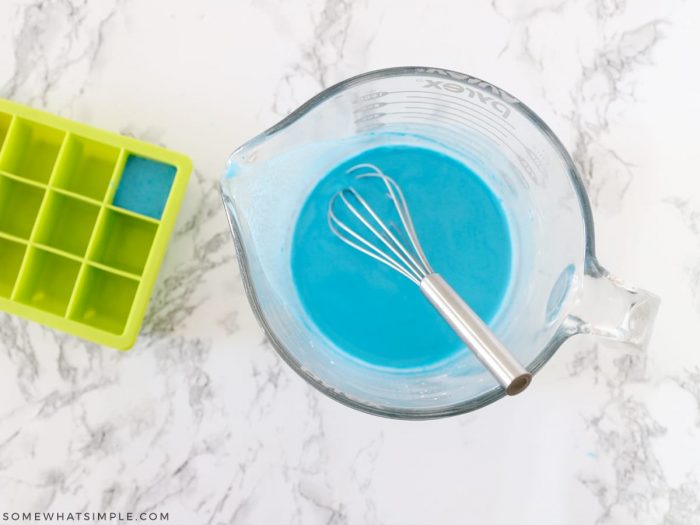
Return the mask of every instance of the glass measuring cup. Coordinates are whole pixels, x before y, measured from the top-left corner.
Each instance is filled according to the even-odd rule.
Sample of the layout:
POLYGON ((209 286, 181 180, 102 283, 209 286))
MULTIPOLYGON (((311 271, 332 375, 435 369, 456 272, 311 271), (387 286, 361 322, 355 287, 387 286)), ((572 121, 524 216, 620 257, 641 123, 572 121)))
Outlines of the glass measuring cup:
POLYGON ((565 340, 576 334, 598 335, 641 348, 646 346, 658 306, 656 295, 626 286, 610 276, 595 258, 592 215, 585 190, 568 153, 550 129, 530 109, 500 88, 464 74, 435 68, 403 67, 371 72, 346 80, 320 93, 276 125, 237 149, 230 157, 221 188, 248 297, 264 331, 282 358, 296 371, 318 389, 349 406, 375 414, 406 419, 420 419, 447 416, 474 410, 501 398, 505 392, 485 370, 475 370, 470 356, 462 353, 426 369, 406 371, 374 367, 349 356, 319 331, 299 302, 290 268, 292 238, 296 218, 309 192, 330 169, 358 153, 377 146, 406 144, 434 149, 456 158, 477 173, 500 199, 508 219, 513 245, 513 268, 509 290, 490 327, 512 353, 532 374, 541 368, 565 340))

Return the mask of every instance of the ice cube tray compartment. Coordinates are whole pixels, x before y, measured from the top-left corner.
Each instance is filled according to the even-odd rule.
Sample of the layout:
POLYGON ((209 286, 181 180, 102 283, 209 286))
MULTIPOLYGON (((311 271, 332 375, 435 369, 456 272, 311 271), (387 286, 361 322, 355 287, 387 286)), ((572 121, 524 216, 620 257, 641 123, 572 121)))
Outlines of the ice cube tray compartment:
POLYGON ((158 222, 126 213, 117 209, 107 209, 101 218, 99 230, 89 258, 93 261, 108 267, 123 271, 135 275, 141 275, 151 251, 151 247, 158 228, 158 222))
POLYGON ((31 185, 19 180, 0 174, 0 232, 12 236, 26 239, 30 237, 45 193, 45 189, 37 186, 31 185))
POLYGON ((0 170, 27 179, 44 183, 49 180, 65 136, 63 131, 27 120, 17 118, 11 123, 0 157, 0 170))
POLYGON ((78 256, 84 255, 91 237, 100 209, 97 205, 55 191, 51 191, 44 206, 34 239, 36 243, 78 256))
POLYGON ((137 336, 191 171, 191 162, 184 156, 134 139, 103 131, 0 99, 0 309, 41 323, 98 343, 123 349, 131 347, 137 336))
POLYGON ((12 121, 12 115, 5 113, 0 113, 0 149, 4 143, 6 137, 12 121))
POLYGON ((65 150, 62 155, 61 161, 58 166, 54 186, 81 195, 100 201, 104 198, 114 174, 120 150, 114 147, 88 139, 72 135, 66 141, 65 150))
POLYGON ((26 245, 4 238, 0 238, 0 252, 2 256, 0 259, 0 297, 10 298, 21 267, 25 255, 26 245))
POLYGON ((16 300, 44 311, 61 316, 65 313, 80 269, 80 263, 76 261, 36 247, 31 247, 25 263, 15 296, 16 300))
POLYGON ((140 281, 93 266, 88 266, 81 277, 80 287, 70 313, 70 318, 108 332, 118 334, 122 332, 126 324, 140 281), (110 301, 105 301, 103 297, 109 297, 110 301))

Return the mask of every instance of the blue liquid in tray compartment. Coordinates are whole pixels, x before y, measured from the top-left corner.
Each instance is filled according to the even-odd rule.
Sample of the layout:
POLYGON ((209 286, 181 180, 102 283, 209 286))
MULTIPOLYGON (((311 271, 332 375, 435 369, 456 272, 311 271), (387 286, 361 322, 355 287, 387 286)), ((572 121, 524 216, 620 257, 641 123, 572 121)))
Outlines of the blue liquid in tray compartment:
POLYGON ((156 219, 160 219, 165 208, 176 173, 176 167, 134 155, 130 155, 127 160, 113 201, 114 205, 127 210, 156 219))

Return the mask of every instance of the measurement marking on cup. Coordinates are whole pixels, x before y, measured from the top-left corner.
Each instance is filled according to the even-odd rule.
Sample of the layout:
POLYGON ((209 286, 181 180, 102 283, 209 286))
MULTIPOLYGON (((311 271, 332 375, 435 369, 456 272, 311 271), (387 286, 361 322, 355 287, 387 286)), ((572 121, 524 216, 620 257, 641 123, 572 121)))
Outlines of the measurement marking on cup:
MULTIPOLYGON (((534 163, 544 179, 546 177, 540 160, 533 151, 529 148, 513 133, 508 130, 503 130, 504 136, 510 135, 514 141, 518 143, 534 163)), ((526 170, 532 177, 534 182, 538 183, 541 181, 535 177, 534 171, 527 161, 513 150, 511 149, 518 157, 521 163, 526 170)), ((441 113, 445 113, 470 123, 475 118, 470 115, 468 119, 452 111, 438 111, 441 113)), ((424 108, 416 107, 407 106, 407 109, 422 109, 424 108)), ((428 106, 424 109, 428 109, 435 106, 434 104, 427 105, 427 103, 424 103, 428 106)), ((492 126, 491 121, 486 123, 492 126)), ((431 110, 435 113, 439 113, 435 110, 431 110)), ((460 113, 464 113, 461 110, 460 113)))
MULTIPOLYGON (((458 129, 467 127, 476 131, 479 131, 490 136, 499 143, 513 153, 525 170, 531 177, 533 182, 537 184, 539 181, 533 177, 532 168, 524 157, 517 153, 509 144, 489 130, 477 125, 466 124, 457 120, 456 122, 459 126, 453 126, 458 129)), ((398 112, 395 114, 400 114, 411 117, 434 122, 436 117, 431 113, 409 112, 398 112)), ((526 188, 529 188, 529 184, 525 178, 520 176, 522 182, 526 188)), ((445 120, 455 122, 455 120, 444 116, 445 120)))
MULTIPOLYGON (((430 104, 416 99, 412 104, 423 104, 428 108, 437 106, 451 110, 450 113, 456 116, 461 116, 458 114, 467 115, 471 119, 475 119, 485 123, 504 135, 509 134, 517 140, 517 138, 511 133, 509 129, 503 126, 499 126, 500 122, 498 120, 482 118, 483 113, 474 110, 470 108, 459 105, 455 108, 442 104, 430 104), (474 114, 468 111, 474 111, 474 114)), ((390 105, 403 105, 409 109, 422 109, 421 107, 409 106, 409 103, 404 101, 390 101, 392 102, 373 103, 355 109, 353 113, 358 114, 375 111, 390 105)), ((356 118, 355 122, 358 123, 377 118, 387 113, 371 113, 372 116, 364 115, 356 118)), ((446 101, 430 97, 431 100, 439 100, 441 103, 446 101)), ((411 98, 420 98, 418 97, 408 96, 411 98)), ((486 117, 491 116, 487 112, 486 117)))
MULTIPOLYGON (((407 95, 407 98, 416 99, 423 99, 453 104, 463 108, 466 110, 472 110, 476 112, 489 117, 493 117, 493 113, 478 103, 452 95, 449 95, 442 93, 433 94, 407 95)), ((505 128, 515 129, 515 126, 509 121, 501 118, 499 119, 494 119, 494 123, 495 123, 505 128)))
POLYGON ((424 82, 423 89, 430 89, 442 91, 448 91, 452 93, 465 93, 469 98, 478 100, 484 105, 489 105, 500 114, 504 119, 508 118, 511 112, 509 106, 501 100, 493 97, 500 97, 500 90, 499 94, 493 93, 494 96, 489 96, 484 94, 481 89, 477 89, 453 82, 445 82, 444 80, 426 79, 415 79, 420 82, 424 82))
MULTIPOLYGON (((505 137, 509 135, 522 149, 525 155, 518 153, 508 143, 500 142, 505 146, 515 155, 524 170, 535 184, 540 184, 546 175, 540 158, 529 148, 510 130, 515 128, 511 123, 504 120, 491 119, 485 120, 476 114, 492 118, 494 114, 488 111, 484 114, 485 109, 473 102, 449 95, 439 94, 438 97, 426 96, 424 92, 411 90, 408 91, 383 92, 383 96, 394 94, 406 94, 409 99, 427 99, 425 102, 414 100, 413 104, 425 104, 425 109, 444 118, 448 115, 465 123, 469 123, 476 120, 493 129, 493 133, 500 133, 505 137), (464 106, 451 100, 442 100, 448 97, 454 98, 461 102, 473 104, 474 108, 464 106), (432 109, 436 106, 446 109, 442 111, 432 109), (444 104, 434 104, 426 101, 439 101, 444 104), (534 169, 530 162, 530 160, 534 165, 534 169)), ((379 120, 388 113, 371 113, 363 115, 355 120, 356 125, 369 121, 379 120)), ((389 101, 380 103, 382 107, 400 104, 409 110, 424 109, 419 106, 410 106, 406 101, 389 101)), ((374 103, 355 110, 356 113, 362 113, 373 110, 374 103)), ((373 129, 381 127, 377 124, 373 129)), ((487 128, 478 127, 486 131, 487 128)))
MULTIPOLYGON (((479 102, 455 95, 442 92, 434 92, 422 90, 396 90, 398 91, 381 92, 381 97, 383 97, 394 94, 399 95, 405 95, 412 97, 422 96, 427 98, 430 97, 436 97, 449 99, 453 99, 460 102, 474 106, 474 109, 485 111, 488 116, 492 116, 496 115, 500 118, 499 122, 515 130, 515 127, 507 118, 500 109, 490 104, 479 102)), ((375 99, 380 97, 366 98, 371 94, 356 98, 354 102, 364 102, 375 99)), ((499 108, 502 104, 499 101, 499 108)), ((510 110, 508 110, 508 115, 510 114, 510 110)))
MULTIPOLYGON (((490 127, 496 132, 500 133, 504 138, 509 134, 507 130, 502 130, 495 127, 492 122, 469 114, 465 114, 469 117, 468 119, 463 116, 464 112, 459 112, 451 111, 448 105, 448 110, 443 111, 439 110, 432 110, 436 113, 447 114, 457 118, 471 121, 474 120, 481 122, 490 127)), ((412 106, 406 105, 406 109, 418 109, 418 110, 434 108, 435 107, 446 107, 444 106, 435 104, 421 103, 425 106, 412 106)))

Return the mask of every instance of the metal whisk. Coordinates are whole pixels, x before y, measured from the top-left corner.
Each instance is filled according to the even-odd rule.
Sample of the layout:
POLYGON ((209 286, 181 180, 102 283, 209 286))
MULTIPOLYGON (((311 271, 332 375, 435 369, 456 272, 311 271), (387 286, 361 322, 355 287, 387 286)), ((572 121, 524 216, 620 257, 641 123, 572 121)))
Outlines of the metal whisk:
POLYGON ((355 187, 344 188, 331 198, 328 211, 328 220, 331 231, 343 242, 391 268, 418 285, 424 295, 463 341, 505 389, 508 395, 515 395, 523 391, 531 383, 532 375, 524 369, 475 313, 440 275, 434 272, 421 247, 403 194, 397 183, 372 164, 359 164, 350 169, 348 173, 364 170, 356 179, 376 178, 398 215, 403 231, 396 224, 393 231, 366 199, 355 187), (337 215, 343 206, 345 210, 342 215, 349 217, 357 229, 351 227, 337 215))

